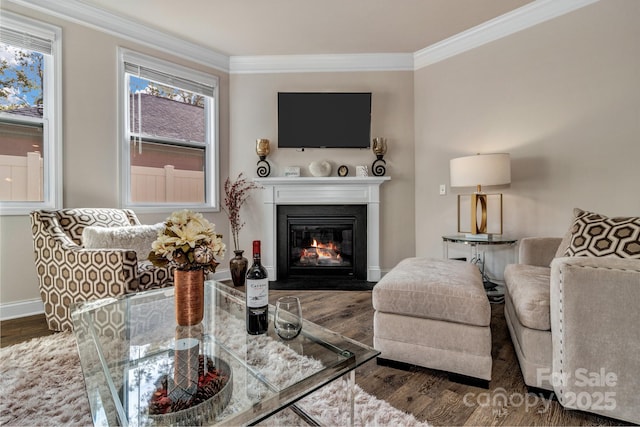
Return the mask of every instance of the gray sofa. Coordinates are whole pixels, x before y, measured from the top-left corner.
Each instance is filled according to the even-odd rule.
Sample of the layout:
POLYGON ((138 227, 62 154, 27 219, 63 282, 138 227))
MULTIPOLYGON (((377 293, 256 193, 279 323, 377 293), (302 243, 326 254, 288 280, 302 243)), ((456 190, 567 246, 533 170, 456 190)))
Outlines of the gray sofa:
MULTIPOLYGON (((508 265, 505 271, 506 290, 505 301, 505 317, 525 382, 529 386, 553 391, 564 408, 583 410, 626 421, 640 424, 640 259, 627 259, 609 256, 567 256, 566 247, 571 238, 569 232, 564 241, 560 238, 525 238, 520 241, 519 264, 508 265)), ((577 228, 574 224, 574 244, 583 243, 576 235, 577 228)), ((637 245, 637 231, 634 240, 630 245, 637 245)))

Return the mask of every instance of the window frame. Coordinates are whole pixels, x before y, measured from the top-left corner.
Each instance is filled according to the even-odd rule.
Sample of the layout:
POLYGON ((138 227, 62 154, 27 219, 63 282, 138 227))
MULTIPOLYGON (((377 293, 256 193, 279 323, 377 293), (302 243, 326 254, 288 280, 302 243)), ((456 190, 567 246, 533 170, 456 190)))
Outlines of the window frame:
MULTIPOLYGON (((120 165, 120 203, 123 208, 130 208, 142 213, 167 212, 179 209, 189 209, 216 212, 220 212, 219 193, 220 174, 219 167, 219 77, 124 48, 118 47, 118 109, 120 165), (129 90, 125 63, 135 64, 158 72, 210 86, 213 90, 213 94, 210 98, 206 95, 205 110, 205 141, 202 146, 205 150, 205 199, 204 203, 158 203, 154 204, 131 201, 131 176, 130 139, 129 90)), ((155 138, 153 142, 162 142, 155 138)))
POLYGON ((41 123, 43 131, 42 151, 43 165, 43 201, 0 201, 0 216, 21 215, 26 215, 35 210, 44 209, 58 209, 62 208, 63 192, 62 151, 62 28, 7 11, 3 11, 2 26, 11 30, 51 41, 51 54, 42 53, 44 66, 43 91, 43 102, 44 114, 41 120, 13 115, 0 112, 0 120, 6 123, 33 126, 41 123))

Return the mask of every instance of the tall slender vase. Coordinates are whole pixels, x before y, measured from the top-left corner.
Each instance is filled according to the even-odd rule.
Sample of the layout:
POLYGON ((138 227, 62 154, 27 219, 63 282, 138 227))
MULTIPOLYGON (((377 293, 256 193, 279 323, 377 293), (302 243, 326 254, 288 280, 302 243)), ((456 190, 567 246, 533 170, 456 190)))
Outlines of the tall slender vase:
POLYGON ((235 257, 230 260, 230 267, 231 275, 234 286, 244 286, 245 282, 245 278, 247 271, 248 266, 248 262, 247 258, 243 257, 244 250, 234 250, 235 257))
POLYGON ((198 324, 203 320, 204 310, 204 270, 200 269, 194 270, 182 270, 176 269, 174 272, 175 304, 176 321, 179 326, 190 326, 198 324))

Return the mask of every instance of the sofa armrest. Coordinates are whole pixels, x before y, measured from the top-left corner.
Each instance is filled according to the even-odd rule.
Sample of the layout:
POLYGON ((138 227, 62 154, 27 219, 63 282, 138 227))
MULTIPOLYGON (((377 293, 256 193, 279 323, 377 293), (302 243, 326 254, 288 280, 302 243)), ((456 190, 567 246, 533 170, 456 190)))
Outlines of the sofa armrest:
POLYGON ((640 260, 601 257, 564 257, 554 259, 551 265, 550 305, 553 357, 554 389, 561 404, 566 407, 584 410, 640 424, 640 356, 640 311, 638 307, 640 300, 640 260))
POLYGON ((562 238, 550 237, 530 237, 521 239, 519 249, 519 263, 524 264, 538 266, 549 267, 562 240, 562 238))

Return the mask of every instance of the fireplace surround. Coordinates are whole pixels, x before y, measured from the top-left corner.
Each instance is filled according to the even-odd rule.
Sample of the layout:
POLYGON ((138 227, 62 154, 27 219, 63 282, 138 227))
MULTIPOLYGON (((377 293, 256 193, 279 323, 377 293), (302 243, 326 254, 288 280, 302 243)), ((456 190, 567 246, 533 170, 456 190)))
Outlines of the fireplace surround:
POLYGON ((278 246, 277 230, 278 226, 278 206, 321 205, 339 206, 358 205, 366 206, 366 264, 365 269, 367 281, 376 282, 381 278, 380 259, 380 185, 389 180, 391 177, 271 177, 253 179, 264 188, 262 195, 261 213, 262 219, 262 264, 267 269, 270 280, 278 280, 280 276, 277 260, 278 246))

